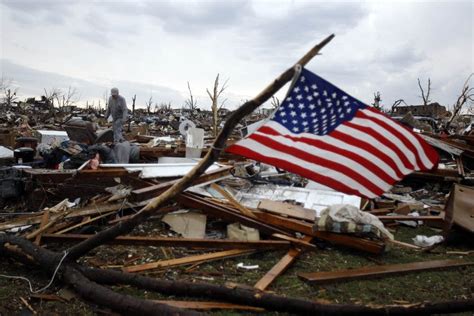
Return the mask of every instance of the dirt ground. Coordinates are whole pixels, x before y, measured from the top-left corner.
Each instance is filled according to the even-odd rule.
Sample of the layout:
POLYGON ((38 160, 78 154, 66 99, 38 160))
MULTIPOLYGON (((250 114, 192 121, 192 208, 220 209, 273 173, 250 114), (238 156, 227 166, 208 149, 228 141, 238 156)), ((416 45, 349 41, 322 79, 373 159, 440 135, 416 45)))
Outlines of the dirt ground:
MULTIPOLYGON (((460 255, 446 254, 447 251, 468 251, 473 249, 474 240, 471 235, 456 229, 451 234, 448 246, 439 246, 431 254, 403 248, 393 247, 384 254, 377 256, 327 245, 316 251, 304 253, 289 270, 272 284, 268 290, 282 295, 336 303, 371 304, 402 304, 472 298, 474 294, 474 266, 454 268, 439 271, 423 272, 366 280, 358 280, 320 285, 306 283, 296 276, 300 272, 327 271, 381 264, 387 264, 444 259, 460 259, 474 262, 474 255, 460 255)), ((151 277, 221 284, 230 282, 252 286, 284 255, 286 251, 267 251, 246 256, 189 267, 184 267, 148 273, 151 277), (259 265, 258 269, 244 272, 236 267, 239 262, 249 265, 259 265)), ((66 288, 62 288, 58 281, 42 294, 58 294, 62 301, 49 301, 31 297, 27 281, 0 277, 0 315, 33 315, 20 298, 24 298, 38 315, 97 315, 112 314, 109 310, 83 301, 66 288)), ((99 266, 107 265, 111 266, 120 265, 131 260, 134 264, 149 261, 154 261, 168 257, 178 257, 197 253, 177 248, 166 251, 159 247, 140 247, 108 246, 99 248, 82 260, 92 265, 99 266)), ((50 276, 44 275, 38 268, 25 266, 10 259, 3 258, 0 268, 0 274, 7 275, 25 276, 32 281, 34 290, 48 283, 50 276)), ((400 227, 395 234, 397 240, 408 242, 418 234, 431 236, 437 234, 433 229, 423 226, 418 228, 400 227)), ((148 299, 192 299, 163 297, 158 294, 123 286, 113 288, 119 292, 134 295, 148 299)), ((150 229, 159 232, 161 223, 153 223, 154 227, 137 227, 134 233, 139 235, 150 229)), ((234 311, 212 311, 214 315, 252 314, 234 311)), ((278 313, 267 313, 260 313, 262 315, 278 315, 278 313)), ((55 245, 57 250, 65 245, 55 245)))

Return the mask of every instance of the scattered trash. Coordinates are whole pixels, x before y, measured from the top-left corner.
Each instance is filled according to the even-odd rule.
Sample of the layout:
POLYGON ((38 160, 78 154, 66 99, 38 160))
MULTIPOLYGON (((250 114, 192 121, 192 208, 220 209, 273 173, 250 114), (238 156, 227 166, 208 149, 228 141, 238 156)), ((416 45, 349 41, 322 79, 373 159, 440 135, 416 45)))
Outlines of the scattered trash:
POLYGON ((439 243, 443 242, 444 240, 443 236, 439 235, 432 236, 430 237, 422 235, 417 235, 414 239, 413 237, 414 244, 420 247, 429 247, 439 243))
POLYGON ((245 263, 241 262, 237 264, 237 268, 248 270, 252 270, 259 269, 259 265, 245 265, 243 264, 245 263))

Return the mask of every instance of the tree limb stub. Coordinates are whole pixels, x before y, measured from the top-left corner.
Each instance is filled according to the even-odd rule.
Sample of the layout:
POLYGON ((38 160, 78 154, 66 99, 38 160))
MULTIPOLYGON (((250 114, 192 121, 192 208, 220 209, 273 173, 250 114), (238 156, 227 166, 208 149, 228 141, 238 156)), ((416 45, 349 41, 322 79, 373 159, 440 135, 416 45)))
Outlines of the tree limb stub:
MULTIPOLYGON (((162 205, 173 199, 191 185, 192 181, 201 175, 211 165, 218 159, 227 139, 235 127, 241 119, 251 113, 270 98, 275 93, 291 80, 294 74, 294 67, 291 67, 283 73, 253 99, 245 103, 236 110, 226 122, 223 128, 215 140, 211 150, 205 156, 192 170, 166 191, 157 197, 153 199, 133 217, 126 221, 119 223, 72 247, 69 250, 68 260, 75 260, 103 243, 113 239, 118 236, 130 232, 137 225, 145 220, 151 215, 162 205)), ((312 58, 318 54, 320 50, 334 38, 334 33, 315 46, 296 63, 302 66, 306 65, 312 58)))

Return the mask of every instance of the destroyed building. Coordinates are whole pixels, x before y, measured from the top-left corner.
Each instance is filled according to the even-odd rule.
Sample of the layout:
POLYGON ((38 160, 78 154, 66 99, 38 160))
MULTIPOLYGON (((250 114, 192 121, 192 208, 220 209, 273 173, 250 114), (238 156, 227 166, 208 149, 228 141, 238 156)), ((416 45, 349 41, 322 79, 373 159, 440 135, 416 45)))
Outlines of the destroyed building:
POLYGON ((446 107, 435 102, 425 105, 414 105, 398 106, 394 108, 393 115, 396 116, 402 116, 407 114, 410 112, 415 116, 423 116, 432 118, 437 119, 450 117, 451 116, 450 112, 446 110, 446 107))
MULTIPOLYGON (((19 305, 33 313, 47 305, 61 310, 81 302, 81 312, 135 314, 196 314, 200 311, 229 310, 246 313, 271 312, 308 315, 431 313, 465 312, 471 310, 474 273, 472 235, 474 231, 474 136, 467 130, 453 134, 414 131, 339 92, 329 92, 329 84, 321 93, 327 102, 323 112, 301 112, 291 127, 294 131, 307 125, 306 115, 321 116, 321 126, 313 127, 318 142, 335 122, 324 113, 364 110, 363 115, 384 119, 400 148, 377 141, 365 157, 349 157, 349 147, 334 149, 336 141, 318 143, 318 161, 336 167, 315 179, 279 167, 227 149, 240 145, 257 133, 256 140, 275 122, 267 118, 272 113, 296 117, 291 98, 298 99, 302 75, 281 108, 253 111, 266 100, 248 101, 237 112, 219 111, 220 120, 224 122, 215 138, 210 111, 161 109, 156 113, 138 109, 124 126, 126 142, 113 143, 110 127, 100 110, 76 108, 72 113, 56 109, 53 116, 40 106, 16 107, 0 120, 0 186, 1 190, 0 249, 3 260, 1 286, 13 288, 0 312, 13 313, 19 305), (385 181, 391 173, 400 181, 374 189, 376 181, 361 181, 375 193, 342 192, 351 185, 351 178, 345 177, 338 191, 330 185, 342 172, 353 175, 352 161, 364 158, 363 177, 377 169, 385 181), (433 161, 425 157, 405 158, 409 150, 426 153, 433 161), (24 274, 36 285, 29 291, 23 279, 10 279, 24 274), (399 155, 401 161, 382 160, 392 152, 399 155), (419 141, 415 149, 402 136, 419 141), (348 110, 349 99, 356 105, 348 110)), ((447 111, 438 104, 429 109, 422 107, 417 114, 437 118, 447 111)), ((319 95, 315 85, 306 88, 309 109, 313 108, 311 101, 319 95)), ((298 142, 297 157, 284 163, 297 165, 306 144, 298 142)), ((331 40, 332 35, 314 48, 308 56, 314 56, 331 40)), ((262 95, 270 96, 279 89, 276 80, 262 95)), ((289 82, 296 74, 294 67, 280 76, 289 82)), ((369 142, 369 137, 351 137, 354 144, 369 142)), ((357 135, 369 129, 363 126, 350 131, 357 135)), ((270 150, 268 145, 253 153, 258 156, 270 150)), ((289 135, 272 137, 287 142, 289 135)), ((367 149, 351 145, 358 152, 367 149)), ((281 151, 275 161, 285 156, 281 151)))

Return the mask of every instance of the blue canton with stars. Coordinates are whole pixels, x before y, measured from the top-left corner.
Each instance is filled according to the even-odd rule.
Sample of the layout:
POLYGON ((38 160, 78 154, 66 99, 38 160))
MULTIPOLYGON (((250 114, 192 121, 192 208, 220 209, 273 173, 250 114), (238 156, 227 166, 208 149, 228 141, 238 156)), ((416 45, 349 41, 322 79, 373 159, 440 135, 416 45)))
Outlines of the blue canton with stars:
POLYGON ((358 109, 364 109, 366 105, 346 93, 320 77, 309 71, 303 68, 300 75, 291 91, 275 113, 272 120, 277 122, 284 126, 291 132, 296 134, 303 133, 312 133, 318 135, 325 135, 336 129, 339 124, 352 120, 358 109))

